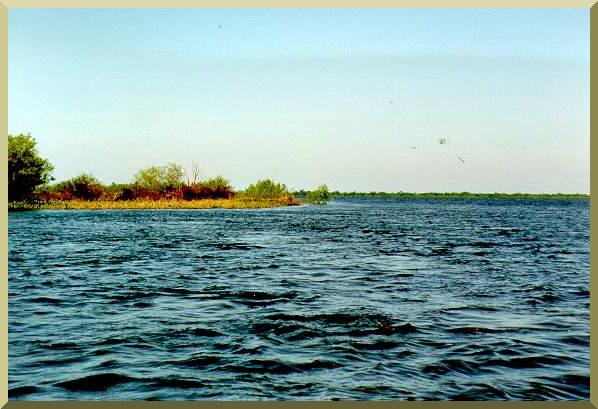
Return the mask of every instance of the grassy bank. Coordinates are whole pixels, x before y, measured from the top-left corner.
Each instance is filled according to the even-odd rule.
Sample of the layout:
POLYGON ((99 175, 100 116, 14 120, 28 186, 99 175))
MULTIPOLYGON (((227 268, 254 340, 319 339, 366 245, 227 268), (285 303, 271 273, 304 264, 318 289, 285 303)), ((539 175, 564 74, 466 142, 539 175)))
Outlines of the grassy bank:
POLYGON ((233 209, 260 208, 268 208, 297 205, 301 203, 299 200, 282 198, 278 199, 261 199, 234 198, 230 199, 213 199, 191 200, 166 199, 158 200, 139 200, 122 201, 102 200, 94 201, 76 200, 52 201, 44 203, 35 203, 19 202, 9 203, 9 210, 15 211, 20 210, 48 209, 55 210, 71 209, 90 210, 133 209, 212 209, 216 208, 233 209))

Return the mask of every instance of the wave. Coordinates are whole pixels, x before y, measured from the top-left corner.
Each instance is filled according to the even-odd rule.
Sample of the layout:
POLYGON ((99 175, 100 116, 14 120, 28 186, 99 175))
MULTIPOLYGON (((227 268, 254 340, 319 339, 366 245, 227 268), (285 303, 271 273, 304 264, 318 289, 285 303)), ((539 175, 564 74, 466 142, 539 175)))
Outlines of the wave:
POLYGON ((340 367, 342 365, 334 361, 316 360, 310 362, 294 363, 290 363, 277 360, 251 360, 241 364, 227 365, 221 368, 232 372, 269 374, 282 375, 294 373, 300 373, 318 370, 332 369, 340 367))
POLYGON ((169 363, 176 366, 180 366, 196 368, 201 368, 221 363, 223 359, 221 357, 213 355, 202 355, 200 356, 196 356, 177 361, 170 361, 169 363))
POLYGON ((8 398, 11 399, 19 398, 19 397, 32 394, 40 390, 37 387, 28 385, 29 386, 22 386, 8 389, 8 398))
POLYGON ((124 383, 137 382, 138 379, 117 373, 102 373, 100 374, 96 374, 61 382, 55 384, 56 386, 67 389, 71 391, 104 391, 113 386, 124 383))
POLYGON ((41 303, 55 305, 59 305, 63 303, 63 300, 57 298, 47 297, 35 297, 37 298, 33 298, 29 299, 30 302, 37 303, 41 303))

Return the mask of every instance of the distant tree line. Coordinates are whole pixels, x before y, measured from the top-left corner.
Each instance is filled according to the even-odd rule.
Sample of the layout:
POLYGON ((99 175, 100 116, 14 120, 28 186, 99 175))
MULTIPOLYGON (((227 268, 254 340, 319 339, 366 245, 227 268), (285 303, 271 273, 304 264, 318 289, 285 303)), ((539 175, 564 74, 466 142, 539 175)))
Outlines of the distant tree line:
POLYGON ((276 183, 269 179, 259 180, 243 191, 236 192, 231 185, 229 180, 219 175, 212 178, 201 180, 197 166, 193 165, 190 176, 185 182, 185 172, 181 166, 173 163, 162 166, 153 166, 140 170, 135 174, 131 183, 105 185, 89 173, 83 173, 70 179, 52 184, 54 167, 48 160, 39 156, 35 139, 29 134, 8 135, 8 202, 32 201, 97 200, 129 200, 142 199, 149 200, 172 199, 187 200, 210 199, 226 199, 238 196, 249 199, 275 199, 292 200, 293 195, 304 198, 308 203, 323 204, 327 202, 333 197, 387 197, 410 198, 507 198, 538 199, 542 198, 567 199, 590 198, 584 194, 476 193, 466 192, 450 193, 368 192, 349 192, 329 191, 325 184, 312 191, 302 190, 291 192, 285 184, 276 183))
POLYGON ((247 199, 276 199, 293 201, 292 194, 284 184, 276 183, 269 179, 259 180, 242 192, 235 192, 228 179, 220 175, 208 179, 200 180, 198 167, 194 164, 190 176, 185 181, 185 173, 182 167, 174 163, 170 163, 164 166, 153 166, 140 170, 135 174, 131 183, 105 185, 89 173, 83 173, 70 179, 51 184, 53 167, 48 160, 40 157, 37 150, 35 140, 30 134, 8 135, 8 148, 9 202, 28 201, 48 201, 83 200, 89 201, 104 200, 133 200, 138 199, 151 200, 172 199, 187 200, 210 199, 228 199, 237 195, 247 199))
MULTIPOLYGON (((586 199, 590 196, 586 194, 574 194, 556 193, 552 194, 544 193, 540 194, 528 193, 483 193, 461 192, 426 192, 422 193, 404 192, 355 192, 347 192, 333 191, 328 194, 329 197, 369 197, 384 198, 388 197, 405 198, 501 198, 524 199, 586 199)), ((315 191, 298 190, 293 192, 294 195, 300 197, 307 197, 315 191)))

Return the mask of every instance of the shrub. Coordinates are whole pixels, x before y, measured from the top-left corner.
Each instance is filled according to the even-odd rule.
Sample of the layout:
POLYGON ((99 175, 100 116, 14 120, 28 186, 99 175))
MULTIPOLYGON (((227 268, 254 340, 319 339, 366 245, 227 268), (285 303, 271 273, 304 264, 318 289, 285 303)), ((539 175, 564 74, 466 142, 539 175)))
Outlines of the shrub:
POLYGON ((163 191, 160 191, 149 189, 144 188, 136 186, 132 186, 130 189, 130 195, 127 189, 123 189, 122 196, 121 196, 123 200, 141 199, 154 200, 159 200, 165 198, 167 192, 163 191))
POLYGON ((286 196, 290 196, 287 187, 283 184, 275 183, 269 179, 260 180, 255 183, 251 185, 246 189, 244 193, 248 196, 254 198, 262 199, 267 198, 280 198, 286 196))
POLYGON ((234 192, 230 184, 229 180, 221 176, 216 176, 216 177, 197 183, 182 187, 182 198, 186 200, 207 199, 213 199, 230 198, 234 196, 234 192))
POLYGON ((305 189, 300 189, 302 190, 298 190, 294 192, 293 191, 293 195, 299 196, 302 197, 306 196, 309 192, 304 190, 305 189))
POLYGON ((114 181, 111 185, 107 185, 103 186, 104 192, 102 199, 113 200, 132 200, 132 190, 130 184, 115 183, 114 181))
POLYGON ((200 184, 196 183, 191 185, 182 187, 182 198, 185 200, 190 200, 205 199, 210 198, 212 193, 211 189, 200 184))
POLYGON ((230 198, 234 196, 234 192, 228 179, 220 176, 200 182, 184 185, 181 183, 174 184, 172 180, 176 180, 176 175, 174 169, 171 173, 174 177, 169 182, 167 177, 160 176, 161 170, 155 167, 142 170, 136 177, 136 183, 129 185, 113 185, 107 188, 108 192, 112 194, 113 200, 128 200, 141 199, 150 200, 173 199, 185 200, 214 199, 230 198))
POLYGON ((182 167, 171 162, 170 164, 160 167, 153 166, 139 171, 134 177, 133 184, 138 189, 156 192, 162 192, 164 193, 175 188, 182 186, 184 173, 182 167))
POLYGON ((38 156, 35 139, 28 134, 20 134, 18 135, 8 135, 8 201, 14 201, 27 200, 32 198, 35 189, 48 183, 51 179, 51 174, 53 167, 47 160, 38 156))
POLYGON ((307 202, 314 204, 325 204, 328 202, 330 195, 328 189, 326 185, 320 185, 316 190, 312 191, 307 194, 307 202))
POLYGON ((99 181, 91 175, 86 173, 84 173, 71 179, 58 183, 49 191, 58 195, 57 199, 64 200, 76 199, 87 200, 97 200, 105 193, 105 189, 99 181))
POLYGON ((200 185, 210 191, 210 197, 214 199, 223 198, 229 198, 233 196, 234 192, 231 185, 229 180, 225 178, 220 175, 215 177, 201 182, 200 185))
POLYGON ((133 200, 134 196, 133 190, 132 189, 128 187, 123 187, 119 195, 117 196, 117 200, 133 200))
POLYGON ((216 177, 202 181, 200 184, 213 190, 232 190, 232 187, 230 185, 230 181, 222 176, 218 174, 216 177))

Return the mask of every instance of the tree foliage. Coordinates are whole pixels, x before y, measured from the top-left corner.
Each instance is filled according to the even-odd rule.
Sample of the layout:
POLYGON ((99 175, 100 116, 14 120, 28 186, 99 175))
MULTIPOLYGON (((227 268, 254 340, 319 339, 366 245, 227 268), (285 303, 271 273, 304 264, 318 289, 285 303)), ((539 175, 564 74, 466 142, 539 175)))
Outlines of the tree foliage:
POLYGON ((307 202, 314 204, 324 204, 328 202, 330 195, 329 191, 326 184, 319 186, 316 190, 312 191, 307 194, 307 202))
POLYGON ((264 180, 260 180, 255 183, 251 185, 245 190, 245 194, 251 197, 260 199, 269 198, 279 198, 290 194, 285 184, 275 183, 269 179, 264 180))
POLYGON ((105 190, 104 186, 94 177, 91 174, 83 173, 73 178, 59 183, 55 186, 55 190, 63 195, 63 197, 87 200, 96 200, 101 197, 105 190))
POLYGON ((168 165, 160 167, 154 166, 141 170, 134 176, 133 185, 138 188, 145 189, 152 191, 165 191, 175 187, 179 187, 183 182, 184 172, 181 166, 174 163, 169 163, 168 165))
POLYGON ((218 176, 198 182, 184 186, 180 190, 183 199, 187 200, 208 199, 227 199, 233 197, 235 193, 230 183, 230 181, 222 176, 218 175, 218 176))
POLYGON ((54 168, 52 164, 47 160, 40 157, 37 152, 35 139, 30 134, 21 134, 17 135, 8 135, 8 201, 17 201, 26 200, 32 198, 34 190, 38 187, 46 184, 52 179, 51 174, 54 168))
POLYGON ((217 176, 200 182, 200 184, 211 189, 216 190, 220 189, 223 190, 232 190, 232 188, 229 180, 220 175, 217 176))

